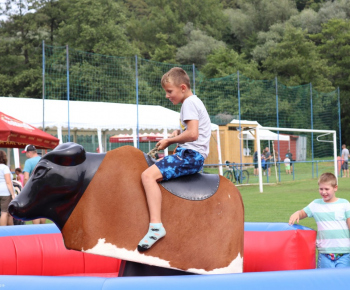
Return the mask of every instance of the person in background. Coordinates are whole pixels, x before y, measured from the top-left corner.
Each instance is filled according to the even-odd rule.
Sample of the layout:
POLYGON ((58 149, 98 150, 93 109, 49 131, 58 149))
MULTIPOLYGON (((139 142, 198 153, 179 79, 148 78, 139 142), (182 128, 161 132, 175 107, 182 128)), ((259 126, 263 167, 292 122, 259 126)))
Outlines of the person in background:
POLYGON ((342 159, 343 163, 342 165, 343 173, 343 177, 349 177, 348 160, 349 154, 349 150, 347 149, 345 144, 343 144, 342 147, 342 159))
MULTIPOLYGON (((23 153, 25 153, 27 158, 29 158, 25 161, 24 170, 23 168, 24 176, 24 186, 25 186, 37 164, 41 158, 38 154, 35 146, 28 144, 22 152, 23 153)), ((36 219, 32 221, 34 225, 35 224, 45 224, 47 219, 43 218, 39 218, 41 219, 36 219)))
POLYGON ((22 172, 21 168, 17 168, 16 167, 15 172, 17 176, 16 180, 20 182, 22 185, 23 188, 24 184, 24 176, 22 172))
POLYGON ((11 200, 15 198, 15 195, 12 183, 12 175, 10 170, 8 166, 7 165, 7 157, 6 153, 2 150, 0 150, 0 202, 1 212, 0 225, 5 227, 8 223, 13 225, 13 218, 9 219, 8 210, 8 206, 11 201, 11 200), (12 219, 12 223, 11 222, 12 219))
POLYGON ((268 172, 268 176, 272 175, 271 174, 270 162, 272 157, 268 147, 266 147, 265 150, 264 157, 265 155, 266 167, 268 172))
POLYGON ((291 168, 293 166, 292 161, 293 161, 292 156, 292 152, 291 154, 290 149, 288 149, 286 154, 285 157, 290 159, 291 165, 290 163, 291 168))
POLYGON ((261 165, 263 172, 264 175, 266 175, 266 162, 265 155, 265 151, 264 149, 261 155, 261 165))
POLYGON ((246 156, 250 156, 250 152, 251 152, 250 148, 243 148, 243 155, 246 156))
POLYGON ((290 165, 290 160, 287 156, 284 160, 285 167, 286 173, 287 174, 291 174, 290 165))
POLYGON ((290 159, 292 162, 292 152, 291 154, 290 149, 288 149, 286 154, 285 157, 290 159))
POLYGON ((258 176, 259 172, 258 167, 258 153, 256 150, 253 156, 254 170, 254 176, 258 176))
POLYGON ((335 194, 338 188, 337 179, 332 173, 323 173, 318 180, 319 192, 321 199, 316 199, 303 209, 292 214, 289 220, 289 224, 291 225, 307 217, 314 217, 317 223, 317 227, 318 231, 317 235, 316 246, 318 250, 318 268, 341 268, 350 267, 350 204, 348 200, 340 198, 337 198, 335 194))

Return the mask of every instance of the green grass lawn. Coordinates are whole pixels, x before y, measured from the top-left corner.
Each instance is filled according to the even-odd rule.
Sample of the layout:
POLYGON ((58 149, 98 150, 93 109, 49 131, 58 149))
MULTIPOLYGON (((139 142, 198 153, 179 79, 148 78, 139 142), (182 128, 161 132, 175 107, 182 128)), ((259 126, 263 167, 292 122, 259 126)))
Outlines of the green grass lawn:
MULTIPOLYGON (((238 188, 241 193, 243 199, 245 210, 245 222, 288 222, 290 215, 296 211, 303 208, 315 199, 319 198, 317 179, 316 178, 299 181, 289 182, 285 182, 275 185, 268 185, 264 186, 264 192, 260 194, 258 185, 250 186, 239 186, 238 188)), ((350 200, 350 178, 339 178, 339 187, 336 196, 350 200)), ((314 229, 317 229, 314 219, 310 218, 305 219, 300 221, 300 224, 314 229)))
MULTIPOLYGON (((46 224, 50 224, 53 223, 51 220, 46 219, 46 224)), ((29 225, 33 224, 32 221, 26 221, 25 224, 29 224, 29 225)))
MULTIPOLYGON (((263 175, 263 183, 271 183, 292 181, 303 180, 315 178, 326 172, 334 172, 334 163, 330 161, 316 160, 312 163, 313 162, 306 162, 294 163, 292 167, 294 170, 294 174, 288 175, 286 173, 284 164, 280 164, 275 167, 273 163, 270 164, 271 168, 271 175, 268 180, 266 175, 263 175)), ((254 171, 253 166, 250 166, 242 168, 249 172, 249 184, 257 184, 259 181, 258 176, 254 176, 254 171)), ((218 167, 204 167, 204 172, 209 173, 218 174, 219 172, 218 167)), ((223 166, 223 172, 227 169, 223 166)), ((330 158, 324 160, 330 160, 330 158)))

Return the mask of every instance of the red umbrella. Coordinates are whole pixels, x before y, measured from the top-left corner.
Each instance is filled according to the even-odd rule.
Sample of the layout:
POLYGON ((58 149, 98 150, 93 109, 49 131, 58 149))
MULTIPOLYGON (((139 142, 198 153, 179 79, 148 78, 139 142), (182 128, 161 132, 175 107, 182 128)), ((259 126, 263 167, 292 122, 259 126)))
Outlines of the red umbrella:
POLYGON ((14 118, 5 114, 0 111, 0 147, 5 148, 24 148, 28 144, 32 144, 38 149, 52 149, 56 147, 59 143, 59 139, 30 125, 14 118))
POLYGON ((129 142, 133 142, 133 136, 128 134, 118 134, 120 135, 115 135, 110 137, 109 141, 111 142, 109 143, 120 143, 129 142))
MULTIPOLYGON (((164 139, 164 135, 159 133, 151 133, 149 134, 145 133, 139 135, 139 142, 149 142, 147 141, 155 142, 159 141, 163 139, 164 139)), ((115 135, 110 137, 109 141, 111 142, 109 143, 118 143, 129 142, 133 142, 133 136, 128 134, 118 134, 120 135, 115 135)))

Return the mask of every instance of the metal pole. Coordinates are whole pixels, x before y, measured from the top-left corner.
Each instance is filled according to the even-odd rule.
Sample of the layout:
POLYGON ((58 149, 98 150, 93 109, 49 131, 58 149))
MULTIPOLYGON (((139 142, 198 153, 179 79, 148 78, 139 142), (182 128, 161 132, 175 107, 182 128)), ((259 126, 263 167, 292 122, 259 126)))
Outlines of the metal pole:
POLYGON ((259 126, 257 126, 255 127, 256 133, 257 146, 258 158, 258 166, 259 184, 259 189, 260 193, 263 193, 263 187, 262 174, 261 157, 260 137, 259 132, 259 126))
POLYGON ((70 97, 69 92, 70 92, 69 75, 69 49, 67 44, 66 47, 66 56, 67 74, 67 94, 68 112, 68 142, 70 142, 70 110, 69 105, 70 97))
POLYGON ((136 86, 136 98, 137 116, 136 133, 137 143, 137 147, 139 150, 139 107, 138 109, 139 104, 139 100, 138 85, 138 58, 136 54, 135 56, 135 68, 136 86))
POLYGON ((240 84, 239 75, 239 71, 237 71, 238 90, 238 100, 239 118, 239 132, 240 136, 239 140, 240 146, 240 165, 241 177, 242 175, 242 143, 241 143, 243 138, 241 137, 243 136, 241 128, 241 116, 240 99, 240 84))
POLYGON ((193 73, 193 94, 195 95, 196 94, 195 89, 195 64, 192 65, 193 73))
POLYGON ((42 123, 43 131, 45 131, 45 96, 45 41, 42 41, 42 91, 43 109, 43 118, 42 123))
MULTIPOLYGON (((311 114, 311 129, 313 129, 313 109, 312 92, 312 85, 310 82, 310 98, 311 114)), ((313 162, 314 160, 314 154, 313 137, 313 132, 311 132, 311 140, 312 156, 312 160, 313 162)), ((312 178, 314 178, 314 163, 312 162, 312 178)))
MULTIPOLYGON (((279 133, 279 129, 277 132, 278 144, 277 145, 278 153, 278 158, 277 162, 278 166, 278 179, 279 183, 281 180, 280 163, 280 146, 279 133)), ((276 95, 276 108, 277 124, 277 128, 279 128, 279 116, 278 99, 278 89, 277 76, 275 77, 276 95)))
POLYGON ((337 90, 338 94, 338 111, 339 133, 339 154, 341 154, 342 150, 342 145, 341 128, 341 118, 340 101, 340 91, 338 86, 337 90))
POLYGON ((334 174, 338 180, 337 160, 337 154, 336 150, 337 146, 336 141, 336 132, 334 132, 333 135, 333 142, 334 158, 334 174))
MULTIPOLYGON (((337 132, 334 130, 318 130, 306 129, 288 128, 282 128, 281 127, 282 131, 295 132, 304 132, 302 133, 308 132, 313 133, 311 132, 318 133, 327 133, 332 134, 337 132)), ((260 130, 276 130, 276 127, 260 127, 260 130)))

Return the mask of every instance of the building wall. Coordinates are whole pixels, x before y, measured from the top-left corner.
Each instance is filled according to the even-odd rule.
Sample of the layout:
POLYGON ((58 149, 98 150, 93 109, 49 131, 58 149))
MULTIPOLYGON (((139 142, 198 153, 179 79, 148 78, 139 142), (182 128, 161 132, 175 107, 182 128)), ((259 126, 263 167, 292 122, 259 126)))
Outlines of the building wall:
MULTIPOLYGON (((280 150, 281 161, 283 161, 288 150, 289 149, 292 154, 292 158, 294 161, 297 160, 297 141, 299 137, 300 136, 290 135, 289 134, 290 140, 291 141, 279 141, 279 147, 280 145, 279 152, 280 150)), ((277 153, 278 151, 278 142, 276 139, 274 142, 274 147, 276 151, 277 153)), ((284 134, 282 135, 286 135, 288 134, 284 134)))
MULTIPOLYGON (((236 163, 244 163, 252 163, 253 159, 252 155, 256 149, 256 144, 255 144, 250 156, 244 156, 243 153, 244 144, 243 143, 243 138, 237 129, 237 124, 228 124, 225 126, 219 126, 220 137, 221 149, 222 161, 224 164, 226 160, 236 163), (242 154, 242 159, 240 158, 242 154)), ((216 132, 212 132, 212 137, 210 143, 210 152, 208 158, 206 159, 205 164, 218 164, 216 132)), ((242 123, 241 126, 243 127, 246 125, 242 123)), ((249 127, 253 127, 250 124, 249 127)))

